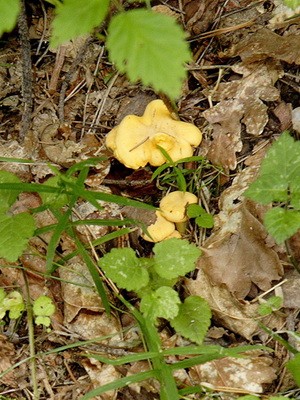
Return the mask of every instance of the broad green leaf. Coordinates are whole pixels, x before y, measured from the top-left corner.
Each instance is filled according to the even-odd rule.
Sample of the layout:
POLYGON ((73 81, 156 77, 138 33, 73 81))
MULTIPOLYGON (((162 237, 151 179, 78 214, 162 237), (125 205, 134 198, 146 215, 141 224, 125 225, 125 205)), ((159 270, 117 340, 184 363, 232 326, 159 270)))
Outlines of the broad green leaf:
POLYGON ((288 370, 292 373, 294 379, 297 385, 300 387, 300 353, 297 353, 294 358, 287 362, 286 366, 288 370))
POLYGON ((201 250, 194 245, 189 243, 187 240, 172 238, 174 239, 169 239, 156 244, 153 249, 155 254, 154 261, 154 268, 157 273, 162 277, 168 279, 173 279, 186 274, 191 271, 195 269, 195 263, 201 254, 201 250))
POLYGON ((205 336, 210 325, 210 321, 212 314, 209 306, 207 302, 202 298, 198 296, 190 296, 185 299, 184 303, 180 304, 179 308, 179 312, 177 316, 173 319, 170 322, 173 328, 179 333, 183 336, 198 344, 202 344, 205 336))
POLYGON ((141 300, 140 309, 143 314, 145 318, 154 321, 158 318, 172 319, 178 314, 180 301, 178 293, 170 287, 166 287, 162 286, 154 292, 145 296, 143 296, 141 300))
POLYGON ((163 92, 173 99, 177 98, 180 94, 183 81, 187 75, 184 67, 184 63, 190 61, 191 57, 189 49, 185 39, 185 33, 172 17, 154 12, 148 9, 136 9, 121 13, 113 17, 108 29, 107 45, 111 61, 113 61, 120 72, 127 74, 130 80, 134 82, 140 80, 145 86, 151 86, 158 92, 163 92))
POLYGON ((238 398, 241 400, 256 400, 260 399, 260 397, 253 395, 246 395, 238 398))
POLYGON ((51 316, 53 315, 55 311, 55 307, 50 297, 43 295, 41 295, 34 301, 33 306, 33 313, 37 316, 51 316))
MULTIPOLYGON (((20 191, 16 190, 5 189, 1 189, 0 192, 0 212, 6 212, 10 207, 16 200, 21 192, 21 189, 20 191)), ((0 183, 19 183, 21 182, 19 178, 14 174, 10 172, 1 169, 0 174, 0 183)))
POLYGON ((265 226, 267 230, 273 237, 278 244, 282 244, 285 240, 289 238, 297 232, 300 228, 300 212, 295 210, 287 210, 278 207, 274 207, 265 214, 264 221, 265 226))
POLYGON ((290 136, 288 132, 284 132, 276 142, 272 144, 271 148, 267 152, 266 156, 263 161, 261 167, 261 176, 268 175, 276 177, 279 182, 285 182, 286 185, 289 185, 293 180, 299 176, 300 172, 300 142, 295 140, 290 136))
POLYGON ((120 249, 113 249, 99 260, 99 264, 105 273, 107 277, 117 284, 119 288, 124 288, 130 291, 131 290, 136 291, 147 285, 149 281, 149 275, 147 270, 143 268, 133 249, 129 248, 122 248, 120 249))
POLYGON ((287 192, 288 186, 286 181, 278 179, 277 175, 272 174, 261 176, 249 186, 249 187, 244 193, 245 196, 249 198, 262 204, 268 204, 274 202, 287 202, 289 197, 287 192))
POLYGON ((20 0, 0 0, 0 37, 2 36, 4 32, 9 32, 13 29, 16 24, 18 15, 20 11, 20 0))
POLYGON ((91 33, 92 30, 101 24, 106 15, 108 10, 109 0, 63 0, 65 1, 56 7, 56 15, 52 25, 53 29, 53 34, 50 41, 51 47, 56 47, 67 41, 85 34, 91 33))
MULTIPOLYGON (((53 207, 57 208, 61 208, 68 203, 69 199, 67 195, 63 193, 59 193, 55 192, 52 193, 48 192, 39 192, 40 196, 44 204, 47 204, 52 206, 53 207)), ((44 184, 47 186, 52 186, 56 188, 60 188, 61 181, 59 177, 58 176, 54 176, 47 179, 44 184)))
POLYGON ((23 252, 26 248, 29 239, 33 236, 35 228, 35 223, 34 219, 30 214, 26 213, 22 213, 12 216, 0 215, 0 258, 4 258, 10 262, 15 262, 21 256, 23 252))

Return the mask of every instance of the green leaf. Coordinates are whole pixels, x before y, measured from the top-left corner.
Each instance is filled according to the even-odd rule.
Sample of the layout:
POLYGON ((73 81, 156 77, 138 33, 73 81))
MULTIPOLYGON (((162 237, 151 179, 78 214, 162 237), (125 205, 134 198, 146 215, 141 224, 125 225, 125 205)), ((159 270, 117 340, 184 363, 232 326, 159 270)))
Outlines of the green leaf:
POLYGON ((187 216, 190 218, 195 218, 201 215, 206 214, 206 212, 204 208, 197 204, 189 204, 187 207, 187 216))
MULTIPOLYGON (((40 192, 40 196, 44 204, 50 205, 53 207, 57 208, 61 208, 68 203, 69 199, 67 195, 63 193, 59 193, 55 192, 52 193, 48 192, 40 192)), ((54 177, 50 177, 47 181, 45 181, 44 185, 48 186, 52 186, 55 188, 61 188, 61 190, 63 190, 62 183, 61 179, 57 176, 52 176, 54 177)))
POLYGON ((0 215, 0 258, 4 258, 10 262, 15 262, 21 256, 27 245, 29 239, 33 236, 35 228, 35 223, 34 219, 30 214, 26 213, 21 213, 13 216, 0 215))
POLYGON ((284 4, 288 7, 292 9, 297 9, 295 8, 300 7, 300 0, 284 0, 284 4))
MULTIPOLYGON (((0 189, 0 212, 7 212, 10 207, 16 200, 21 192, 21 190, 0 189)), ((0 174, 0 183, 19 183, 21 182, 19 178, 14 174, 10 172, 1 169, 0 174)))
POLYGON ((206 213, 197 217, 195 220, 196 223, 199 227, 208 228, 208 229, 213 227, 214 225, 214 220, 212 215, 207 213, 206 213))
POLYGON ((178 293, 170 287, 163 286, 150 294, 145 295, 141 300, 140 309, 143 314, 145 318, 155 321, 158 317, 167 319, 168 320, 174 318, 178 314, 180 301, 178 293))
POLYGON ((119 288, 124 288, 130 291, 131 290, 136 291, 147 285, 149 281, 149 275, 147 270, 143 268, 133 249, 129 248, 122 248, 120 249, 113 249, 99 260, 99 264, 105 273, 107 277, 117 284, 119 288))
POLYGON ((274 201, 283 202, 288 201, 288 191, 295 182, 299 182, 300 171, 300 142, 295 140, 285 131, 276 142, 271 147, 268 151, 262 163, 259 176, 257 180, 249 186, 248 190, 245 191, 245 195, 250 198, 263 204, 267 204, 274 201))
POLYGON ((300 229, 300 212, 295 210, 287 210, 278 207, 274 207, 265 214, 264 221, 265 226, 267 230, 273 237, 278 244, 282 244, 285 240, 289 238, 294 234, 300 229))
POLYGON ((2 36, 4 32, 9 32, 13 29, 16 24, 18 15, 20 11, 20 1, 18 0, 0 0, 0 36, 2 36))
POLYGON ((35 319, 35 324, 38 325, 42 325, 46 327, 49 327, 51 323, 51 319, 47 316, 37 316, 35 319))
POLYGON ((246 395, 238 398, 240 398, 240 400, 258 400, 260 397, 253 395, 246 395))
POLYGON ((300 353, 297 353, 294 358, 287 362, 286 366, 288 370, 292 373, 294 379, 297 385, 300 387, 300 353))
POLYGON ((153 249, 155 254, 154 261, 154 268, 157 273, 162 277, 168 279, 173 279, 186 274, 191 271, 195 268, 195 263, 201 254, 201 250, 194 245, 189 243, 187 240, 172 238, 174 239, 169 239, 156 244, 153 249))
POLYGON ((265 316, 270 314, 274 311, 276 311, 280 309, 282 307, 283 301, 282 297, 278 296, 273 296, 271 297, 261 304, 260 304, 258 308, 258 312, 261 316, 265 316))
POLYGON ((25 308, 22 295, 18 292, 16 291, 12 291, 7 295, 3 301, 3 307, 9 310, 9 316, 11 319, 15 319, 19 318, 22 312, 25 308))
POLYGON ((48 317, 53 315, 55 311, 55 307, 50 297, 43 295, 41 295, 34 301, 33 306, 33 312, 35 316, 48 316, 48 317))
POLYGON ((136 9, 121 13, 112 18, 111 22, 108 29, 107 46, 109 52, 110 58, 115 64, 119 71, 127 74, 130 80, 134 82, 140 80, 145 85, 151 86, 158 92, 163 92, 173 99, 177 98, 180 94, 183 81, 187 75, 183 64, 191 60, 190 52, 186 42, 184 32, 172 17, 144 9, 136 9))
POLYGON ((188 296, 185 300, 180 306, 178 315, 173 319, 170 322, 173 328, 179 333, 183 336, 198 344, 202 344, 205 336, 210 325, 210 321, 212 314, 209 306, 207 302, 202 298, 198 296, 188 296))
POLYGON ((56 16, 52 24, 53 30, 53 34, 50 43, 51 47, 56 47, 67 41, 85 34, 91 33, 92 30, 101 24, 106 15, 108 10, 109 0, 63 0, 65 1, 56 7, 56 16))

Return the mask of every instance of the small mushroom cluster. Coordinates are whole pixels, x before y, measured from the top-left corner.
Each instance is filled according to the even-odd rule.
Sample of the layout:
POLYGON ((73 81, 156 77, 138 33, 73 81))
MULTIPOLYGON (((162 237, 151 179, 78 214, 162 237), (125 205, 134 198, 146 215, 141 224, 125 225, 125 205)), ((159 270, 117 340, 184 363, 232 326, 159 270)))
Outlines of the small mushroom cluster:
POLYGON ((182 233, 185 231, 185 225, 187 220, 186 209, 189 204, 196 204, 198 201, 198 197, 191 193, 179 191, 175 191, 168 194, 161 200, 160 204, 159 211, 156 211, 156 221, 147 228, 147 232, 142 235, 143 239, 152 242, 159 242, 163 240, 175 237, 180 238, 182 233))
POLYGON ((133 169, 137 169, 144 166, 148 163, 153 166, 159 166, 165 163, 166 160, 158 146, 164 149, 174 161, 187 157, 193 156, 193 147, 199 145, 202 139, 202 133, 195 125, 174 119, 172 115, 162 100, 157 99, 150 102, 146 108, 143 116, 128 115, 122 120, 120 124, 111 130, 106 137, 106 146, 113 151, 114 157, 127 167, 133 169))

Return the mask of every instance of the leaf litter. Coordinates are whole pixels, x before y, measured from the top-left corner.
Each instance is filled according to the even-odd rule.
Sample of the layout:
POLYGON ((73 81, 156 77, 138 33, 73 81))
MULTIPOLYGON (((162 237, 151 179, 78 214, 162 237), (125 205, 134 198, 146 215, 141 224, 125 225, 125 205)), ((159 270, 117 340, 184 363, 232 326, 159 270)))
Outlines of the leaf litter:
MULTIPOLYGON (((183 278, 184 292, 204 297, 212 309, 214 321, 212 329, 219 330, 220 336, 206 340, 231 346, 251 342, 267 343, 267 337, 259 326, 258 320, 271 329, 281 330, 287 323, 299 331, 299 322, 295 314, 300 305, 297 290, 298 276, 291 268, 284 249, 276 245, 264 230, 262 219, 266 208, 258 207, 243 197, 243 192, 255 178, 264 153, 256 150, 291 126, 292 111, 298 104, 299 95, 286 79, 288 74, 294 79, 299 63, 299 23, 292 24, 283 18, 280 23, 281 31, 274 31, 273 25, 264 23, 270 18, 262 5, 246 0, 237 2, 204 1, 186 0, 179 4, 172 2, 180 22, 182 5, 186 25, 193 48, 195 69, 184 88, 179 111, 183 120, 194 123, 203 130, 207 144, 198 150, 205 153, 213 165, 221 167, 227 188, 209 185, 213 192, 207 205, 215 215, 215 227, 204 234, 191 225, 192 233, 189 238, 200 244, 205 255, 198 260, 196 276, 183 278), (284 312, 258 318, 258 298, 284 279, 288 279, 282 286, 284 312), (232 26, 218 25, 218 20, 224 20, 233 10, 232 26), (224 74, 219 81, 215 71, 225 62, 224 74)), ((1 60, 0 72, 1 100, 0 116, 4 132, 0 145, 0 157, 30 158, 34 164, 2 163, 1 168, 14 172, 25 182, 42 182, 52 174, 51 164, 62 170, 90 156, 107 155, 103 145, 105 135, 126 114, 142 114, 146 104, 157 95, 130 83, 122 75, 110 80, 113 71, 97 41, 89 43, 83 60, 77 66, 71 80, 66 77, 86 39, 70 42, 62 55, 48 50, 49 63, 41 52, 37 52, 35 91, 36 106, 33 117, 32 131, 22 147, 17 141, 21 117, 21 98, 15 94, 21 92, 21 60, 15 50, 13 34, 11 44, 8 40, 5 48, 0 50, 1 60), (68 84, 64 106, 64 124, 60 119, 58 94, 64 78, 68 84)), ((103 336, 110 336, 89 350, 107 354, 128 354, 132 351, 143 351, 133 317, 115 312, 110 318, 106 315, 86 266, 79 257, 74 257, 49 280, 45 270, 45 256, 51 233, 44 233, 30 240, 29 250, 19 260, 27 270, 29 288, 32 299, 44 293, 53 299, 57 310, 52 319, 53 332, 47 334, 36 327, 37 349, 44 351, 72 342, 103 336)), ((292 384, 282 384, 287 381, 285 372, 279 366, 288 356, 278 343, 273 354, 252 354, 240 359, 225 358, 177 372, 176 377, 182 385, 203 384, 220 392, 220 398, 236 398, 241 393, 271 394, 292 388, 292 384)), ((90 358, 83 357, 70 350, 46 357, 39 367, 40 384, 46 398, 60 399, 77 398, 89 390, 119 377, 147 370, 146 362, 134 363, 117 368, 90 358)), ((24 322, 18 327, 7 327, 2 331, 0 372, 20 360, 18 352, 21 344, 24 358, 30 353, 23 339, 28 334, 24 322)), ((112 190, 127 196, 123 186, 118 187, 118 173, 123 181, 124 171, 112 159, 90 172, 86 184, 94 189, 104 182, 109 169, 114 170, 112 190)), ((158 387, 146 381, 117 392, 101 395, 101 399, 157 398, 158 387)), ((0 381, 5 389, 12 390, 12 398, 20 398, 28 386, 27 370, 24 363, 0 381)), ((25 283, 20 269, 1 261, 1 287, 17 287, 25 294, 25 283)), ((42 41, 43 32, 48 35, 41 9, 37 8, 38 20, 31 19, 31 40, 42 41)), ((179 335, 172 335, 169 329, 162 329, 161 335, 167 348, 186 344, 179 335)), ((99 211, 82 203, 75 206, 77 218, 99 218, 99 211)), ((88 232, 80 227, 79 231, 84 243, 108 232, 97 226, 88 232)), ((47 210, 35 216, 39 228, 55 223, 56 219, 47 210)), ((145 202, 155 202, 156 193, 141 189, 132 192, 145 202)), ((63 236, 59 248, 67 254, 75 250, 75 245, 69 237, 63 236)), ((40 205, 35 197, 20 197, 17 207, 27 209, 29 203, 40 205)), ((125 237, 124 241, 146 252, 139 238, 125 237)), ((299 239, 295 236, 290 243, 296 256, 299 251, 299 239)), ((120 209, 106 209, 103 219, 120 213, 120 209)), ((112 242, 110 246, 120 246, 123 242, 112 242)), ((47 7, 49 21, 53 16, 47 7)), ((178 361, 174 355, 170 362, 178 361)))

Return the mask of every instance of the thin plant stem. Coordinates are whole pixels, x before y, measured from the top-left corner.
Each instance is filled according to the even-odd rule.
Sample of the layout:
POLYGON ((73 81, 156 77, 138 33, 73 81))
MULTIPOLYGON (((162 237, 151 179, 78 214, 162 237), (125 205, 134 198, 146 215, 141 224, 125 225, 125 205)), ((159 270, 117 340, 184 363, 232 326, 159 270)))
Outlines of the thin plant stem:
POLYGON ((39 400, 40 397, 39 394, 37 378, 36 367, 36 355, 35 348, 34 329, 34 325, 32 308, 28 281, 27 276, 25 271, 22 271, 24 279, 26 292, 26 308, 27 314, 28 332, 29 340, 30 358, 29 362, 30 366, 31 376, 31 382, 33 390, 33 400, 39 400))

